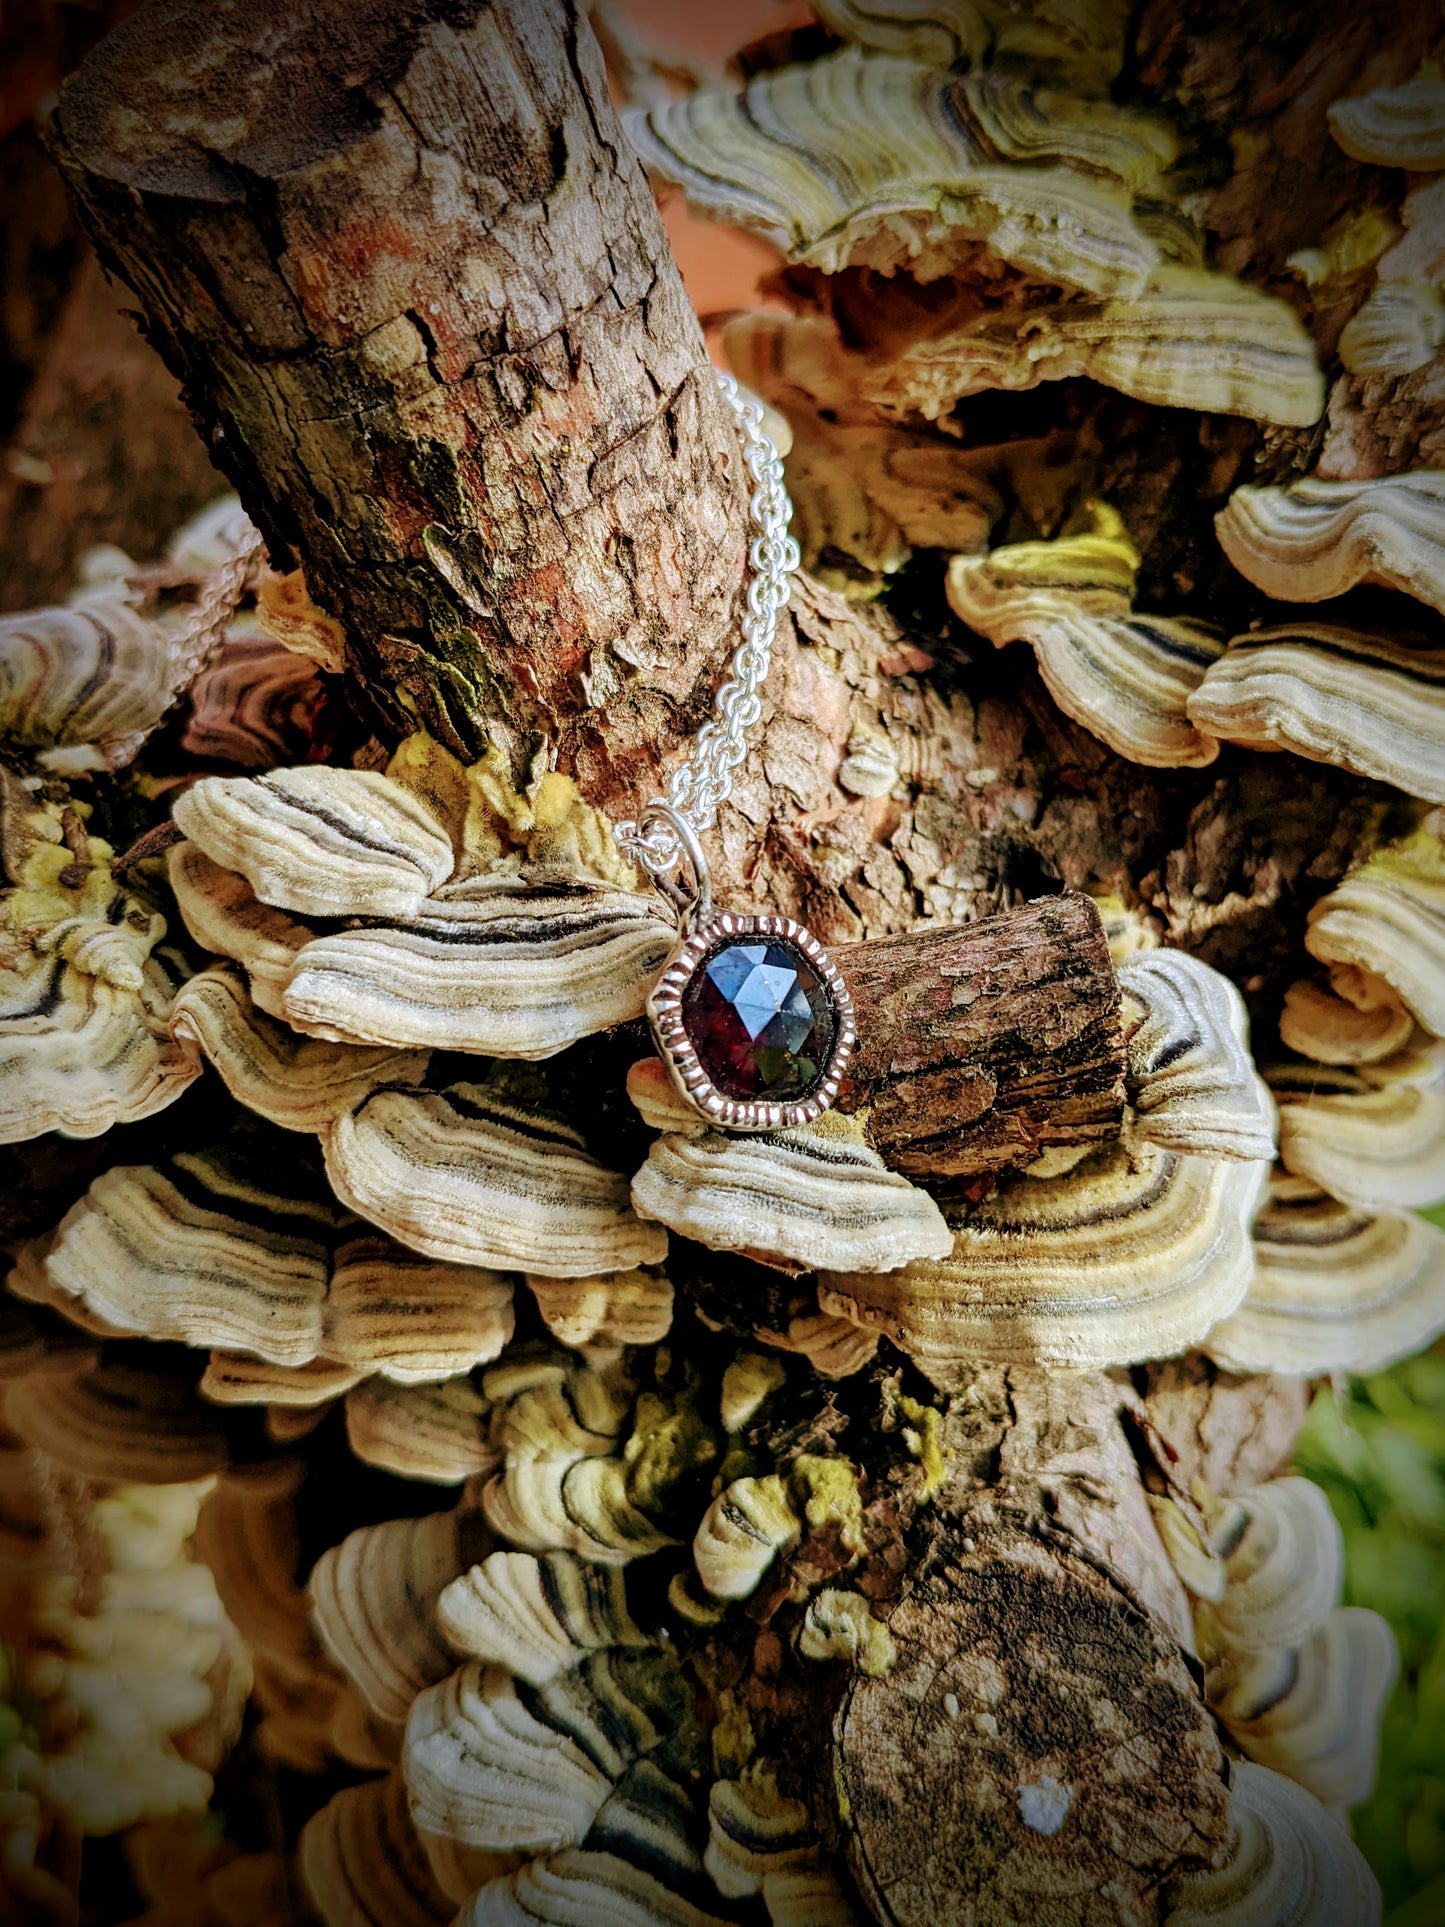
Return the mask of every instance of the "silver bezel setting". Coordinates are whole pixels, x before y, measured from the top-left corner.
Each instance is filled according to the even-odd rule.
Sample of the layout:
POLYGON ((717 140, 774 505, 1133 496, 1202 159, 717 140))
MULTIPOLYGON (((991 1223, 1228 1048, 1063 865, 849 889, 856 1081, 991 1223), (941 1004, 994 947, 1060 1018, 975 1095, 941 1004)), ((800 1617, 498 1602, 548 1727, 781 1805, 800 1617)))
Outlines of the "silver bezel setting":
POLYGON ((657 1046, 676 1088, 708 1122, 732 1131, 769 1131, 810 1123, 832 1106, 855 1048, 857 1035, 852 1000, 840 972, 816 938, 802 924, 780 915, 750 916, 721 912, 708 918, 680 945, 648 997, 647 1011, 657 1046), (702 962, 721 943, 753 936, 785 941, 806 959, 832 998, 836 1016, 836 1038, 820 1079, 806 1097, 789 1102, 744 1101, 732 1098, 719 1091, 705 1072, 682 1021, 683 993, 702 962))

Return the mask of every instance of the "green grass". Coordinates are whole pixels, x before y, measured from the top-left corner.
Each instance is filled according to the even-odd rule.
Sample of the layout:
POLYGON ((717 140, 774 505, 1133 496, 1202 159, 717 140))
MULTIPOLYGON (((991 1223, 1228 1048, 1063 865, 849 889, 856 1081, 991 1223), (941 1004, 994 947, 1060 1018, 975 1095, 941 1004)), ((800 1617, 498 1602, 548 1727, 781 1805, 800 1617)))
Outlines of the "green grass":
MULTIPOLYGON (((1296 1452, 1297 1468, 1324 1487, 1343 1529, 1346 1551, 1346 1601, 1375 1609, 1389 1620, 1400 1644, 1401 1676, 1385 1715, 1378 1783, 1372 1800, 1354 1811, 1356 1838, 1377 1873, 1385 1896, 1385 1927, 1440 1927, 1445 1920, 1445 1539, 1445 1353, 1438 1348, 1340 1391, 1326 1387, 1317 1395, 1296 1452)), ((1445 1224, 1445 1209, 1426 1214, 1445 1224)))

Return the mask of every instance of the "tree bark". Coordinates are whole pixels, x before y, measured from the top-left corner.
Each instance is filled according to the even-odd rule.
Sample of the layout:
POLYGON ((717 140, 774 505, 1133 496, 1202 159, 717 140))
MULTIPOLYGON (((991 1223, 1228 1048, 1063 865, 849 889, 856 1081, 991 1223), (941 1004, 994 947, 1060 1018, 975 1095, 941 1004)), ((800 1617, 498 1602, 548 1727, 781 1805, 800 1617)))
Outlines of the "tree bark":
POLYGON ((868 1107, 868 1136, 893 1167, 924 1179, 976 1177, 1031 1163, 1048 1146, 1100 1143, 1118 1134, 1124 1099, 1124 1044, 1119 986, 1097 911, 1088 898, 1069 892, 972 924, 887 938, 835 953, 857 1008, 859 1044, 838 1104, 846 1112, 868 1107))
POLYGON ((522 775, 542 749, 575 766, 616 765, 623 786, 646 789, 668 751, 699 724, 727 649, 745 569, 746 474, 642 170, 621 137, 595 42, 560 0, 511 5, 338 0, 288 8, 251 0, 220 10, 196 0, 158 0, 106 41, 64 89, 54 147, 104 257, 141 297, 148 330, 281 567, 303 558, 312 595, 345 623, 353 664, 395 730, 414 717, 467 756, 500 741, 522 775))

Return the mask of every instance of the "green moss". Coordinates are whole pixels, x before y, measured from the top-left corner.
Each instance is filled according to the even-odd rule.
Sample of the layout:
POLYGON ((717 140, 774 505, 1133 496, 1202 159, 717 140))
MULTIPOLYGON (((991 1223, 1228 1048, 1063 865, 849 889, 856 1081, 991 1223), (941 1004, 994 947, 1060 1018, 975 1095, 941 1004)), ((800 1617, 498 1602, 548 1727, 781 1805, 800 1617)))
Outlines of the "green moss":
POLYGON ((942 1415, 938 1409, 899 1392, 894 1400, 897 1413, 905 1422, 902 1435, 909 1452, 919 1461, 923 1476, 916 1495, 919 1503, 928 1503, 942 1488, 947 1476, 949 1460, 940 1440, 942 1415))
POLYGON ((857 1470, 847 1459, 803 1453, 787 1468, 808 1525, 813 1531, 820 1531, 830 1525, 836 1526, 843 1546, 860 1557, 866 1549, 862 1523, 862 1499, 857 1470))
POLYGON ((442 533, 455 543, 455 530, 470 530, 476 514, 457 451, 444 440, 411 440, 405 445, 407 468, 427 506, 435 512, 442 533))
POLYGON ((756 1742, 748 1709, 729 1688, 718 1688, 714 1695, 714 1705, 717 1716, 711 1731, 711 1740, 714 1774, 719 1778, 735 1778, 745 1770, 755 1754, 756 1742))
POLYGON ((622 1452, 627 1465, 627 1495, 643 1510, 654 1514, 665 1511, 677 1487, 688 1475, 713 1464, 719 1456, 719 1440, 698 1409, 696 1384, 690 1381, 675 1393, 644 1391, 636 1400, 633 1428, 622 1452))

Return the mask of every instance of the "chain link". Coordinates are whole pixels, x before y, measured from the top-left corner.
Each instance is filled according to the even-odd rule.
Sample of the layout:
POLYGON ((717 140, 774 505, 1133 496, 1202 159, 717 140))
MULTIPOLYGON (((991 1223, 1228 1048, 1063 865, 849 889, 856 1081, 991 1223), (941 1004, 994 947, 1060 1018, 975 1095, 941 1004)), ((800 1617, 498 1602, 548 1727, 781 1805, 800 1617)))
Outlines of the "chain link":
POLYGON ((713 827, 717 812, 732 791, 734 774, 747 756, 747 735, 761 716, 760 690, 769 669, 780 614, 789 599, 789 578, 801 564, 798 544, 788 531, 792 510, 778 448, 762 428, 763 409, 757 401, 744 395, 732 375, 718 374, 719 389, 739 419, 747 465, 754 485, 749 511, 758 531, 749 549, 752 570, 739 645, 732 660, 730 675, 716 694, 715 714, 698 732, 692 755, 671 772, 663 795, 651 799, 639 819, 615 825, 616 840, 660 883, 689 858, 683 840, 669 818, 676 818, 696 835, 713 827))

